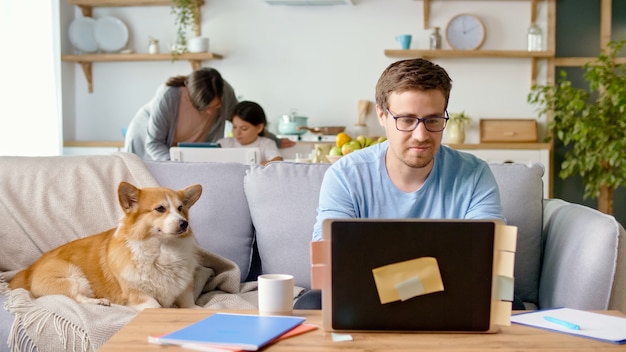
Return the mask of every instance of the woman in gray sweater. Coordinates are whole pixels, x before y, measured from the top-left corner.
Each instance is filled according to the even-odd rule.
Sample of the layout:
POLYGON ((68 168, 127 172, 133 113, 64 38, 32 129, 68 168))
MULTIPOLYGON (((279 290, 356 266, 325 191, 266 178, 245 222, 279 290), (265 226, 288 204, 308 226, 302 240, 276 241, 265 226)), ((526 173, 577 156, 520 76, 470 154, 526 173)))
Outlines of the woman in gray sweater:
MULTIPOLYGON (((238 102, 233 89, 221 76, 217 70, 210 68, 201 68, 186 76, 176 76, 169 78, 165 84, 160 86, 152 100, 142 107, 137 113, 131 122, 126 133, 124 150, 139 155, 142 159, 151 160, 170 160, 169 148, 176 145, 180 142, 215 142, 224 136, 226 120, 230 118, 233 109, 238 102)), ((291 141, 281 141, 276 136, 266 131, 267 136, 276 141, 279 147, 288 147, 291 141)))

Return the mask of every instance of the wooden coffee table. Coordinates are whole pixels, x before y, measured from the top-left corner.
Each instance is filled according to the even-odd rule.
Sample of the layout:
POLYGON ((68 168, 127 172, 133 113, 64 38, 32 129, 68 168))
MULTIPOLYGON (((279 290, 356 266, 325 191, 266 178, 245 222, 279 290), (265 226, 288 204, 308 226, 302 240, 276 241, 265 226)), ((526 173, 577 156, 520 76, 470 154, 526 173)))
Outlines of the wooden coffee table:
MULTIPOLYGON (((475 351, 533 351, 587 351, 591 350, 604 351, 619 350, 626 351, 626 345, 620 345, 514 324, 508 327, 502 327, 500 332, 495 334, 421 333, 350 333, 354 341, 332 342, 331 333, 321 330, 321 311, 305 310, 295 310, 294 315, 306 317, 306 322, 320 325, 320 329, 280 341, 263 349, 263 351, 283 351, 287 352, 312 351, 349 351, 353 352, 364 351, 475 351)), ((148 343, 147 336, 165 334, 186 326, 217 312, 212 310, 200 309, 146 309, 140 313, 98 350, 115 352, 124 351, 190 351, 174 346, 161 346, 148 343)), ((257 314, 257 311, 229 310, 223 312, 250 314, 257 314)), ((622 313, 615 311, 605 311, 600 313, 624 317, 622 313)))

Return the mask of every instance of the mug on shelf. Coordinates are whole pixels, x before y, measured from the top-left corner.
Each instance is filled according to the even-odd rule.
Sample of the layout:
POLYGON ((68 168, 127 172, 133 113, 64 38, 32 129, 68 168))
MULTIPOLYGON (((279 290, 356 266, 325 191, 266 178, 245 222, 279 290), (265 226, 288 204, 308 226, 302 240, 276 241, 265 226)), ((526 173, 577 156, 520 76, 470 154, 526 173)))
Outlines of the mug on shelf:
POLYGON ((396 40, 400 42, 401 46, 402 49, 406 50, 410 48, 411 43, 412 39, 412 35, 408 34, 402 34, 404 35, 400 35, 396 36, 396 40))

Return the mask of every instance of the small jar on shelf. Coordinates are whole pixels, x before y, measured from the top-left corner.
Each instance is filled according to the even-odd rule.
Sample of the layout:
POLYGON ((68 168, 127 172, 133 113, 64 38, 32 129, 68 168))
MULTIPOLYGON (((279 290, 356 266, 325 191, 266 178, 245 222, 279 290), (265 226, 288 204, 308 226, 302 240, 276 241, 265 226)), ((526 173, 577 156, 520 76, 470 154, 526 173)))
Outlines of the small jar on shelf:
POLYGON ((149 45, 148 50, 149 54, 156 54, 160 53, 159 41, 157 39, 150 37, 149 41, 149 45))
POLYGON ((442 38, 440 32, 440 27, 434 27, 432 32, 430 35, 430 49, 433 50, 441 49, 442 45, 442 38))

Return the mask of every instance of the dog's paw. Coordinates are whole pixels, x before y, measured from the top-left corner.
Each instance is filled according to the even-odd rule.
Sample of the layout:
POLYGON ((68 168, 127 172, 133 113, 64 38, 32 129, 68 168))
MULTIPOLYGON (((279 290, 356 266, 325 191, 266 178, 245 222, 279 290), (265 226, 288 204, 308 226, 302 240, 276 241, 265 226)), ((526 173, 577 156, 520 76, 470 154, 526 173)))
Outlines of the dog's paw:
POLYGON ((75 298, 76 301, 80 303, 92 304, 97 305, 107 306, 111 306, 111 303, 109 299, 103 298, 95 298, 82 295, 77 295, 75 298))
POLYGON ((111 304, 110 300, 109 300, 105 298, 98 299, 99 302, 97 303, 98 305, 107 306, 111 306, 111 304))
POLYGON ((143 302, 142 303, 129 305, 132 309, 133 308, 138 311, 141 311, 147 308, 159 308, 163 307, 159 304, 159 302, 152 298, 149 298, 143 302))
POLYGON ((86 303, 104 306, 111 306, 111 303, 109 299, 103 298, 89 298, 86 303))

